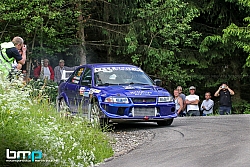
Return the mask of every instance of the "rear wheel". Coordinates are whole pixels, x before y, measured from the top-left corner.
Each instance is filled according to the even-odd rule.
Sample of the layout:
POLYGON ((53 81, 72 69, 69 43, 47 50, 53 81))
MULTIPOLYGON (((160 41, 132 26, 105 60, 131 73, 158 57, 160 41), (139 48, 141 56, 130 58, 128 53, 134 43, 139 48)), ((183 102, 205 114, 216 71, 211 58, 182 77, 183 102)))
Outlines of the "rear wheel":
POLYGON ((57 111, 62 113, 61 114, 62 116, 65 115, 63 116, 68 116, 70 114, 70 110, 68 105, 66 103, 64 99, 65 98, 62 98, 58 100, 57 103, 57 111))
POLYGON ((174 119, 169 119, 165 121, 157 121, 157 124, 160 126, 170 126, 172 124, 173 120, 174 119))
POLYGON ((64 111, 68 112, 69 110, 69 108, 66 103, 64 99, 65 98, 62 98, 58 100, 57 103, 57 111, 60 112, 64 111))

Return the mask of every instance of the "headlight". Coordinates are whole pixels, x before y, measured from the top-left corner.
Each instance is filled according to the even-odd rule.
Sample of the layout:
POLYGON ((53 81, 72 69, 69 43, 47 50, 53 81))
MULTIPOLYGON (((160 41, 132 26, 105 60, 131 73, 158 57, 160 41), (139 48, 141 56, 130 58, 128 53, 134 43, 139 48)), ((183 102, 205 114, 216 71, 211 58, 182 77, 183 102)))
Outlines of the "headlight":
POLYGON ((173 101, 173 97, 171 96, 167 96, 169 97, 158 97, 158 101, 159 103, 164 102, 172 102, 173 101))
POLYGON ((111 96, 104 99, 106 100, 103 102, 114 103, 123 103, 128 104, 129 102, 127 97, 115 97, 111 96))

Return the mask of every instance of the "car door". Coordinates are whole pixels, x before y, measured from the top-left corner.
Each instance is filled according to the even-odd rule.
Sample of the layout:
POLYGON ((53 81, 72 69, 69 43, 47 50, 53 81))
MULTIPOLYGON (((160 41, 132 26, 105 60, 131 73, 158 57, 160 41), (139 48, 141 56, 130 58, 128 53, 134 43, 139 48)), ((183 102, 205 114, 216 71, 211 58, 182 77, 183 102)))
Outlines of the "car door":
POLYGON ((77 88, 79 93, 78 92, 77 100, 79 105, 80 103, 81 109, 81 111, 85 116, 88 112, 89 96, 89 92, 91 88, 92 82, 92 70, 90 68, 86 68, 82 76, 81 81, 77 88))
POLYGON ((68 97, 70 110, 73 112, 77 112, 78 111, 79 103, 77 99, 78 99, 78 95, 79 93, 78 89, 80 84, 81 76, 84 71, 84 69, 86 68, 83 67, 79 68, 72 74, 68 80, 68 81, 64 88, 64 91, 67 96, 68 97))

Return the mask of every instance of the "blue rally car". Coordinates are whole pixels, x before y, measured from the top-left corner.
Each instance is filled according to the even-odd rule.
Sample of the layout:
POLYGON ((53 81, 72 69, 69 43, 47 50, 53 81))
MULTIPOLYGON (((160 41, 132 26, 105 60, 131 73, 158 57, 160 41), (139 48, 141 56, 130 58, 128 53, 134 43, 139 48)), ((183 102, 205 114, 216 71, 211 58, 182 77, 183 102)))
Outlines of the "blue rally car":
POLYGON ((89 64, 78 67, 69 77, 69 78, 60 84, 58 89, 57 108, 59 112, 65 111, 65 109, 72 114, 79 114, 91 120, 98 121, 102 125, 109 123, 118 123, 126 121, 136 121, 157 122, 158 125, 165 126, 172 125, 173 119, 177 117, 175 110, 175 105, 173 98, 169 92, 161 87, 160 86, 161 81, 157 80, 153 81, 143 70, 136 66, 124 64, 113 64, 89 64))

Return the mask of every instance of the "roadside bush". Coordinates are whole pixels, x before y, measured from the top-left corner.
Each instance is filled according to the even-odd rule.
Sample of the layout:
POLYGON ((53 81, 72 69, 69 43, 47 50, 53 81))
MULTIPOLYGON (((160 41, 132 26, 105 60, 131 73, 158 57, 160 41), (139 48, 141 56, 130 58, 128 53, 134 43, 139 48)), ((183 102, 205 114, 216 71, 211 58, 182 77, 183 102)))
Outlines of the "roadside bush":
POLYGON ((26 88, 29 92, 30 90, 30 95, 32 98, 41 99, 45 99, 49 101, 51 103, 55 103, 56 101, 57 94, 58 90, 58 84, 50 80, 44 80, 38 79, 36 80, 32 80, 27 83, 26 88))
POLYGON ((235 114, 250 114, 250 104, 245 100, 240 99, 238 100, 234 100, 232 104, 232 112, 235 114))
POLYGON ((0 166, 38 166, 36 167, 45 166, 92 166, 97 163, 101 162, 105 159, 113 155, 112 148, 109 143, 109 138, 100 129, 95 126, 89 126, 89 124, 80 117, 76 117, 70 120, 60 116, 50 104, 48 101, 40 101, 36 99, 35 100, 30 98, 30 94, 32 90, 24 90, 22 83, 18 81, 10 83, 0 78, 0 142, 1 140, 0 149, 0 166), (42 160, 52 161, 54 162, 6 162, 6 149, 13 151, 33 151, 38 150, 42 151, 42 160))

